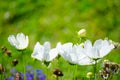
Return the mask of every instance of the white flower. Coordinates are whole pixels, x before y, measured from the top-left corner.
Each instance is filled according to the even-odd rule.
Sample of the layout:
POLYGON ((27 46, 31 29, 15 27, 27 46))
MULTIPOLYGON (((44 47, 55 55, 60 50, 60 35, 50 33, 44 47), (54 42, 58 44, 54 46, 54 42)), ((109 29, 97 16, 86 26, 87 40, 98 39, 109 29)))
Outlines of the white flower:
POLYGON ((18 33, 16 37, 14 35, 10 35, 8 38, 8 40, 12 46, 13 46, 19 50, 24 50, 26 47, 27 49, 27 47, 29 43, 29 41, 28 36, 26 36, 22 33, 18 33))
POLYGON ((97 60, 98 63, 99 59, 100 59, 107 55, 114 47, 114 45, 109 43, 107 40, 103 40, 99 39, 98 41, 97 39, 92 47, 92 44, 89 40, 85 41, 84 46, 84 48, 81 44, 77 45, 73 45, 72 43, 66 43, 62 45, 60 44, 62 43, 58 43, 57 45, 57 48, 60 54, 63 58, 71 63, 81 65, 88 65, 95 64, 95 60, 97 60))
POLYGON ((70 42, 68 43, 64 43, 66 44, 61 45, 61 43, 59 43, 57 44, 57 48, 60 54, 64 59, 73 64, 86 65, 92 64, 93 60, 89 59, 84 53, 83 55, 83 49, 81 45, 74 45, 70 42))
POLYGON ((99 59, 100 59, 107 55, 114 47, 114 45, 109 43, 107 40, 103 40, 99 39, 100 40, 96 40, 93 46, 92 45, 91 41, 87 40, 86 42, 85 40, 84 47, 78 48, 80 49, 79 52, 82 53, 77 56, 82 56, 81 58, 79 57, 79 59, 78 64, 81 65, 89 65, 97 63, 95 61, 96 59, 98 63, 99 59))
POLYGON ((39 42, 37 42, 34 48, 34 50, 31 56, 32 57, 37 59, 41 61, 50 61, 54 59, 58 54, 58 52, 56 48, 51 49, 50 43, 49 42, 45 42, 42 46, 39 42))
POLYGON ((85 42, 84 47, 84 52, 89 58, 94 59, 98 59, 102 58, 108 54, 114 47, 114 45, 109 43, 107 40, 103 40, 99 39, 98 41, 97 39, 92 47, 92 43, 88 40, 85 42))
POLYGON ((73 45, 72 43, 66 43, 62 45, 63 44, 59 43, 57 44, 57 48, 59 52, 59 53, 63 58, 71 63, 76 64, 76 56, 74 56, 73 45))

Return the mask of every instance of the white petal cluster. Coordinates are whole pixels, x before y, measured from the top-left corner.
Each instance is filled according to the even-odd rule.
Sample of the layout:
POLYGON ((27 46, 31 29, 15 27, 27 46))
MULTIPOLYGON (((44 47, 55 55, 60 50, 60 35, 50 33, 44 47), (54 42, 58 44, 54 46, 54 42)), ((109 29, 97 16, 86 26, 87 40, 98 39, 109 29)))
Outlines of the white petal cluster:
POLYGON ((98 39, 100 40, 96 40, 94 44, 93 43, 93 47, 91 41, 87 40, 84 44, 84 52, 89 58, 93 59, 97 59, 102 58, 108 54, 114 47, 114 45, 109 43, 109 41, 105 40, 104 40, 98 39))
MULTIPOLYGON (((55 48, 51 48, 51 46, 50 42, 45 42, 42 46, 38 41, 35 46, 32 55, 31 53, 31 57, 35 58, 41 61, 51 61, 58 56, 58 54, 62 56, 65 60, 73 64, 86 65, 95 64, 95 63, 97 59, 97 62, 102 58, 108 54, 114 47, 114 45, 107 40, 106 40, 98 39, 100 40, 96 40, 92 46, 92 42, 89 40, 87 40, 83 43, 75 45, 72 44, 74 43, 69 42, 64 44, 58 43, 57 44, 55 48)), ((22 33, 18 33, 16 37, 14 35, 10 35, 8 38, 8 40, 12 46, 13 46, 19 50, 23 50, 28 47, 29 41, 28 36, 26 36, 22 33)))
POLYGON ((83 47, 80 43, 80 45, 74 45, 71 43, 66 43, 62 45, 60 44, 62 43, 59 43, 56 48, 57 48, 60 54, 64 59, 73 64, 86 65, 93 64, 94 61, 87 57, 84 53, 83 47))
POLYGON ((16 37, 14 35, 10 35, 8 38, 8 40, 12 46, 13 46, 19 50, 24 50, 26 47, 27 49, 27 47, 29 43, 29 41, 28 36, 26 36, 22 33, 18 33, 16 37))
POLYGON ((32 57, 37 59, 41 61, 50 61, 54 59, 58 54, 62 56, 65 60, 73 64, 84 65, 86 65, 95 64, 95 60, 98 60, 97 63, 99 60, 97 59, 100 59, 107 55, 114 47, 114 45, 109 43, 107 40, 103 40, 99 39, 100 40, 96 40, 94 44, 92 46, 92 42, 90 40, 86 40, 84 43, 84 45, 78 44, 80 45, 76 44, 78 45, 72 45, 74 44, 70 42, 63 44, 59 43, 61 42, 57 43, 56 48, 52 48, 51 50, 50 44, 49 42, 45 42, 42 46, 38 41, 36 44, 34 48, 34 50, 32 54, 32 57))
POLYGON ((51 49, 51 45, 50 42, 46 42, 42 45, 38 42, 37 42, 34 48, 34 50, 31 56, 32 57, 37 59, 41 61, 50 61, 54 59, 58 54, 58 52, 56 48, 51 49))

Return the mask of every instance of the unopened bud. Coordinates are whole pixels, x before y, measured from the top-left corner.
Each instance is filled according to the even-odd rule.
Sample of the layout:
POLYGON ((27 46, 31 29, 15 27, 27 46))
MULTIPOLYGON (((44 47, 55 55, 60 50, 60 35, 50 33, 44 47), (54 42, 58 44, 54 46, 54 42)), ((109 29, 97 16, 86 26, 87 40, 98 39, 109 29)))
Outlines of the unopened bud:
POLYGON ((53 73, 57 76, 63 76, 63 74, 61 70, 59 69, 54 69, 53 73))
POLYGON ((11 57, 11 51, 7 50, 9 51, 6 51, 7 56, 11 57))
POLYGON ((3 52, 6 52, 7 50, 8 49, 4 46, 1 47, 1 48, 3 52))
POLYGON ((88 78, 92 78, 93 74, 92 72, 88 72, 86 77, 88 78))
POLYGON ((86 35, 86 30, 84 29, 82 29, 78 31, 78 36, 83 37, 87 36, 86 35))
POLYGON ((16 59, 15 58, 12 62, 12 65, 15 66, 18 64, 18 60, 16 59))
POLYGON ((107 62, 110 61, 106 59, 102 62, 107 62))

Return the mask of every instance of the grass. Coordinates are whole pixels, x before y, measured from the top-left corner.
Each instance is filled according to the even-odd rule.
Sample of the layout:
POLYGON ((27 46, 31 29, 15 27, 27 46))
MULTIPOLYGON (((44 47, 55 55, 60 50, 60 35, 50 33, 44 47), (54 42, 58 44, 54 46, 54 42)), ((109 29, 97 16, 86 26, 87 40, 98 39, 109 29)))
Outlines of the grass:
MULTIPOLYGON (((53 75, 53 69, 57 67, 58 68, 59 68, 63 71, 64 75, 60 80, 73 80, 74 76, 73 76, 75 72, 76 76, 80 78, 77 80, 83 80, 83 78, 87 79, 86 76, 87 72, 93 71, 93 67, 91 66, 80 66, 78 65, 77 72, 76 74, 75 67, 75 65, 71 65, 66 61, 62 58, 60 56, 59 60, 55 59, 56 60, 52 61, 52 65, 50 69, 48 69, 44 66, 42 65, 40 61, 35 60, 31 58, 31 54, 33 51, 34 46, 37 41, 41 42, 39 43, 44 43, 45 41, 49 41, 52 43, 52 47, 55 47, 57 42, 61 42, 64 43, 69 42, 78 43, 79 41, 79 37, 78 39, 77 33, 80 29, 85 28, 87 31, 87 38, 91 40, 91 41, 95 41, 97 39, 103 39, 106 37, 113 40, 113 41, 120 42, 120 25, 119 27, 120 19, 120 14, 119 7, 120 3, 119 0, 113 1, 106 0, 108 1, 101 0, 99 1, 87 0, 89 1, 83 0, 71 0, 67 1, 61 0, 54 1, 54 0, 25 0, 19 0, 15 1, 15 0, 11 1, 7 0, 1 0, 0 3, 0 46, 6 46, 12 53, 12 57, 8 59, 8 55, 3 57, 4 62, 3 65, 6 65, 8 74, 11 63, 11 61, 16 57, 19 61, 18 65, 14 67, 19 71, 23 72, 23 68, 21 66, 23 65, 22 60, 23 56, 24 57, 28 60, 26 60, 26 65, 32 65, 35 69, 39 69, 43 70, 43 73, 48 74, 47 76, 48 80, 55 80, 55 78, 53 75), (30 40, 29 45, 25 52, 25 55, 21 55, 16 49, 9 44, 7 39, 10 34, 14 34, 15 35, 20 32, 22 32, 27 35, 28 35, 30 40), (8 16, 6 18, 5 16, 8 12, 8 16)), ((119 59, 120 58, 119 53, 120 53, 119 49, 115 49, 108 55, 104 58, 117 63, 120 64, 119 59)), ((97 70, 101 69, 102 61, 97 65, 97 70)), ((1 59, 0 62, 1 64, 1 59)))

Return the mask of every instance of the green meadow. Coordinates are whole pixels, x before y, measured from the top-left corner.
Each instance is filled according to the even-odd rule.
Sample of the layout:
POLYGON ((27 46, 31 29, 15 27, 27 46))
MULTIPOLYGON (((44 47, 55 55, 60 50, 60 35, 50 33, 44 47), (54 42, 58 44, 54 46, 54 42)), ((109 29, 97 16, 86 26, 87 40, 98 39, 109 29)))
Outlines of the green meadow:
POLYGON ((119 9, 120 5, 120 1, 118 0, 0 0, 0 48, 1 46, 0 53, 0 64, 6 69, 3 73, 0 65, 0 76, 1 76, 0 80, 3 80, 11 75, 10 70, 14 68, 19 72, 25 73, 25 71, 24 67, 28 65, 32 66, 34 70, 35 69, 40 69, 46 76, 46 80, 119 80, 120 76, 120 65, 119 67, 120 61, 120 11, 119 9), (90 72, 94 73, 94 65, 84 65, 72 64, 59 55, 54 59, 51 62, 51 66, 49 67, 43 64, 42 63, 41 61, 31 57, 31 55, 33 52, 36 42, 40 42, 42 44, 48 40, 51 44, 52 48, 56 47, 57 43, 60 42, 63 44, 70 42, 74 44, 79 44, 87 40, 94 42, 99 39, 105 39, 112 40, 115 44, 116 42, 115 48, 99 61, 96 67, 96 75, 97 79, 92 78, 94 77, 88 78, 86 73, 90 72), (29 40, 29 44, 27 48, 22 53, 9 43, 8 40, 9 35, 14 35, 15 37, 18 33, 22 33, 21 32, 28 36, 29 40), (108 60, 111 62, 115 63, 119 66, 118 69, 118 73, 113 74, 111 73, 109 74, 114 75, 108 79, 104 79, 100 76, 99 71, 103 68, 103 64, 104 60, 108 60), (61 70, 63 74, 64 75, 57 78, 55 74, 53 74, 53 72, 55 68, 57 68, 61 70), (82 29, 86 29, 86 35, 84 39, 79 36, 78 35, 78 31, 82 29), (2 48, 4 46, 6 47, 9 52, 10 50, 11 55, 10 57, 6 55, 2 48), (12 62, 14 59, 18 59, 18 64, 14 66, 12 62))

